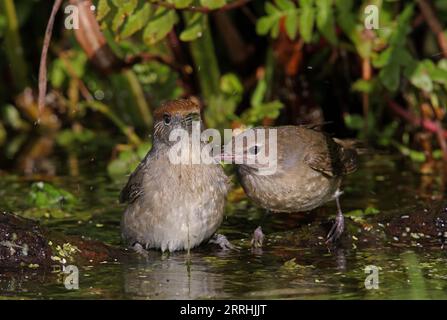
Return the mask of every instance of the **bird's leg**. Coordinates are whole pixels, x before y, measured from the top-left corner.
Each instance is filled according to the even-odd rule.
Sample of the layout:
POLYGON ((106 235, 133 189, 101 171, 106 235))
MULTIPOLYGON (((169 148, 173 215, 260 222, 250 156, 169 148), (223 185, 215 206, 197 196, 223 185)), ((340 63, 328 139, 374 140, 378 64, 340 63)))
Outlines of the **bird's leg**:
POLYGON ((129 247, 137 253, 145 257, 149 256, 147 250, 138 242, 137 242, 132 245, 129 247))
POLYGON ((344 220, 343 211, 342 213, 339 197, 341 196, 342 192, 339 190, 337 190, 334 197, 336 202, 337 208, 337 213, 336 218, 334 224, 329 232, 327 236, 326 244, 332 243, 332 244, 336 242, 344 231, 344 220))
POLYGON ((253 233, 253 236, 251 240, 251 247, 255 249, 262 248, 265 237, 265 235, 263 234, 261 226, 258 226, 253 233))
MULTIPOLYGON (((253 249, 257 249, 262 248, 265 237, 264 232, 263 234, 262 228, 263 227, 259 226, 254 230, 253 235, 251 241, 251 245, 253 249)), ((268 210, 266 210, 263 215, 261 220, 260 222, 261 226, 265 220, 267 215, 269 215, 270 211, 268 210)))
POLYGON ((234 245, 230 243, 230 242, 224 235, 216 233, 209 241, 209 243, 214 244, 216 244, 220 246, 222 250, 233 250, 237 249, 234 245))

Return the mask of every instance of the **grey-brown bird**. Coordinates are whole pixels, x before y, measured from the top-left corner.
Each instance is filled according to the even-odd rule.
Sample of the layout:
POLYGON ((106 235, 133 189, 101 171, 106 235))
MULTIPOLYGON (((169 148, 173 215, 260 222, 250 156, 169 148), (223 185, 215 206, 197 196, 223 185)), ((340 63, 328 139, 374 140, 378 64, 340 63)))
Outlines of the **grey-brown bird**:
MULTIPOLYGON (((313 128, 304 126, 283 126, 279 127, 261 127, 249 129, 233 138, 231 151, 226 147, 222 155, 222 159, 236 162, 241 184, 248 197, 258 205, 272 212, 300 212, 309 211, 335 199, 337 206, 337 213, 335 222, 327 237, 327 242, 333 242, 339 238, 344 229, 344 219, 339 200, 342 178, 356 170, 357 166, 357 154, 355 149, 343 146, 341 141, 337 140, 322 132, 313 128), (266 161, 259 161, 259 157, 263 155, 268 159, 276 149, 276 156, 268 165, 266 161), (276 140, 271 142, 272 137, 269 130, 276 130, 276 140), (246 139, 250 134, 255 137, 251 142, 246 139), (263 141, 257 137, 266 137, 263 141), (248 159, 253 159, 250 164, 248 159)), ((255 244, 262 241, 262 233, 258 228, 254 235, 258 234, 255 244)))
POLYGON ((172 161, 169 155, 170 151, 178 141, 170 141, 170 134, 176 129, 182 129, 191 134, 193 121, 200 121, 200 109, 198 105, 189 100, 175 100, 166 103, 156 110, 154 114, 154 122, 153 147, 131 175, 127 184, 120 194, 120 202, 127 202, 128 206, 124 213, 121 226, 123 238, 132 246, 136 245, 148 249, 152 248, 164 251, 188 250, 197 246, 213 236, 223 220, 225 200, 228 189, 228 179, 219 163, 208 164, 178 163, 172 161))

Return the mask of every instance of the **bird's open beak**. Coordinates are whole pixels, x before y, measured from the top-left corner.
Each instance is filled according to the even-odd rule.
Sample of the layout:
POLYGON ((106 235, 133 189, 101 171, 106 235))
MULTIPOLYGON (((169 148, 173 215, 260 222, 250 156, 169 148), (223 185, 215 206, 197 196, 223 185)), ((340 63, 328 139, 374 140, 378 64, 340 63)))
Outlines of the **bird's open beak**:
POLYGON ((235 157, 233 154, 223 153, 221 153, 215 156, 214 157, 215 160, 221 162, 230 163, 234 163, 235 157))
POLYGON ((227 163, 236 164, 240 164, 244 163, 245 157, 242 155, 235 154, 231 154, 223 152, 219 155, 218 155, 214 158, 218 161, 221 161, 227 163))

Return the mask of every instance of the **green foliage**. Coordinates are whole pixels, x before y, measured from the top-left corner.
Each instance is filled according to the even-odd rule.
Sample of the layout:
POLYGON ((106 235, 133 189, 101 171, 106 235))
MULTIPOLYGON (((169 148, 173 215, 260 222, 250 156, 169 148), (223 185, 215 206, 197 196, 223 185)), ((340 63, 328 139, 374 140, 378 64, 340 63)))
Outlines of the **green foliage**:
MULTIPOLYGON (((315 92, 321 82, 330 83, 341 97, 337 105, 344 104, 350 109, 343 109, 343 117, 347 127, 381 146, 392 147, 418 161, 426 158, 414 145, 411 135, 414 125, 405 126, 399 118, 390 119, 390 113, 386 112, 387 98, 403 102, 405 111, 421 119, 421 105, 428 103, 436 114, 443 115, 447 98, 447 59, 442 59, 436 37, 425 23, 417 24, 417 32, 413 32, 415 19, 421 14, 416 1, 400 3, 376 0, 283 0, 253 1, 249 4, 251 16, 256 23, 257 37, 269 37, 273 41, 248 40, 242 30, 232 38, 220 33, 223 23, 209 10, 216 10, 237 0, 95 0, 96 16, 109 46, 122 63, 105 76, 89 65, 87 56, 71 32, 55 32, 49 60, 49 89, 57 100, 58 108, 49 108, 62 127, 56 136, 57 143, 70 153, 98 137, 98 129, 110 133, 107 127, 111 122, 129 144, 109 166, 109 172, 113 175, 129 171, 141 157, 135 151, 151 130, 153 110, 163 101, 194 94, 204 102, 204 117, 208 126, 223 129, 233 125, 256 126, 278 118, 282 109, 297 107, 285 97, 301 94, 297 84, 302 78, 310 84, 307 91, 311 99, 321 103, 322 110, 331 107, 324 92, 315 92), (238 62, 226 60, 238 47, 227 43, 238 37, 254 51, 239 71, 238 62), (365 7, 372 4, 379 8, 379 30, 365 30, 365 7), (286 73, 291 85, 280 89, 274 84, 286 73), (289 75, 289 61, 299 65, 298 74, 289 75), (293 51, 295 55, 288 60, 282 56, 293 51), (305 70, 306 64, 315 68, 305 70)), ((0 143, 4 143, 4 154, 13 159, 21 153, 35 120, 25 109, 14 105, 18 99, 14 84, 19 83, 19 91, 30 84, 36 86, 36 79, 26 72, 32 69, 20 54, 33 43, 22 29, 35 23, 33 2, 4 0, 0 6, 9 10, 0 10, 0 39, 5 48, 0 54, 5 75, 14 80, 0 87, 0 143)), ((236 31, 247 25, 238 20, 245 11, 233 8, 221 11, 227 23, 232 23, 236 31)), ((447 20, 447 7, 444 0, 432 2, 443 28, 447 20)), ((26 54, 30 61, 37 61, 39 51, 26 54)))
POLYGON ((354 210, 346 213, 345 215, 351 217, 361 217, 370 215, 374 215, 380 213, 380 210, 372 206, 368 206, 365 210, 359 209, 354 210))
POLYGON ((144 30, 143 37, 144 42, 148 45, 154 44, 161 40, 171 31, 173 27, 177 22, 178 18, 175 12, 166 8, 158 8, 147 24, 144 30))
POLYGON ((270 2, 266 2, 265 6, 266 16, 260 18, 257 23, 256 27, 257 33, 261 35, 265 35, 269 33, 274 38, 278 37, 280 28, 281 19, 285 19, 286 29, 288 34, 291 39, 295 38, 297 32, 298 22, 298 17, 299 11, 294 2, 289 0, 276 0, 274 3, 270 2))
POLYGON ((1 13, 0 14, 0 39, 2 38, 6 29, 7 25, 6 17, 1 13))
POLYGON ((48 183, 42 182, 36 182, 31 185, 30 191, 28 195, 28 202, 30 206, 37 208, 60 208, 73 205, 77 203, 77 200, 75 196, 69 192, 60 188, 58 188, 48 183))
POLYGON ((88 129, 84 129, 81 131, 75 131, 67 129, 62 131, 58 134, 57 139, 58 144, 64 147, 69 148, 77 148, 90 142, 96 137, 94 131, 88 129))
POLYGON ((298 33, 306 43, 312 42, 315 35, 314 31, 315 26, 327 40, 333 44, 337 43, 334 20, 335 12, 331 0, 300 0, 297 4, 290 0, 275 0, 274 2, 265 2, 265 9, 266 15, 260 18, 257 22, 256 29, 258 34, 263 35, 270 34, 273 38, 277 38, 279 34, 282 22, 284 22, 284 26, 287 34, 290 39, 295 39, 298 33))
POLYGON ((68 80, 72 78, 73 74, 79 78, 84 78, 87 62, 87 57, 84 52, 77 50, 72 50, 69 54, 69 58, 58 58, 53 60, 50 66, 48 78, 52 86, 59 89, 66 85, 68 80))
POLYGON ((107 169, 109 176, 116 179, 121 179, 129 174, 134 171, 139 163, 145 156, 151 147, 151 143, 143 143, 136 149, 132 149, 124 150, 120 152, 117 158, 113 160, 108 164, 107 169))
POLYGON ((319 0, 315 2, 317 7, 316 11, 319 13, 316 16, 316 24, 319 31, 331 44, 336 45, 338 42, 337 36, 335 32, 336 29, 335 24, 335 19, 332 6, 332 0, 319 0))
POLYGON ((397 19, 396 23, 396 27, 391 36, 389 43, 389 47, 378 56, 377 60, 373 60, 373 64, 377 67, 381 68, 379 77, 383 85, 389 90, 393 92, 397 90, 399 85, 401 68, 410 65, 412 62, 412 57, 405 48, 407 35, 410 30, 410 23, 413 12, 413 6, 407 6, 397 19))
POLYGON ((189 21, 185 29, 181 33, 179 38, 183 41, 192 41, 202 36, 203 32, 206 27, 205 18, 204 14, 199 13, 195 13, 189 21))

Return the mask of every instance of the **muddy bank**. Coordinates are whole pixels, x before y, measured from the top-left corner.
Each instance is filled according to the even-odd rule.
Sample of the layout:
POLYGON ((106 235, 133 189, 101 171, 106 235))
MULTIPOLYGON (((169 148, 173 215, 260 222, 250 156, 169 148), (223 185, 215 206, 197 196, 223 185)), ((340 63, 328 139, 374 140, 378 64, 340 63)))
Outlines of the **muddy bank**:
POLYGON ((20 268, 23 269, 50 269, 55 267, 72 263, 77 265, 94 264, 100 263, 106 261, 122 261, 129 254, 124 249, 113 247, 101 242, 87 239, 79 236, 69 236, 49 230, 43 227, 38 223, 32 220, 21 217, 8 212, 0 212, 0 268, 8 270, 20 268))
MULTIPOLYGON (((346 228, 344 233, 340 239, 337 247, 345 249, 359 249, 379 247, 425 247, 435 249, 443 249, 447 236, 447 202, 438 202, 426 207, 419 206, 399 209, 361 218, 349 216, 345 218, 346 228)), ((292 246, 310 248, 324 248, 326 236, 331 227, 331 221, 315 221, 299 226, 294 230, 268 235, 267 246, 292 246)))

